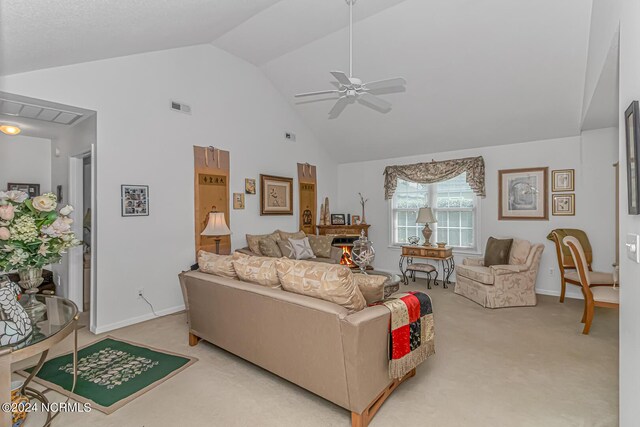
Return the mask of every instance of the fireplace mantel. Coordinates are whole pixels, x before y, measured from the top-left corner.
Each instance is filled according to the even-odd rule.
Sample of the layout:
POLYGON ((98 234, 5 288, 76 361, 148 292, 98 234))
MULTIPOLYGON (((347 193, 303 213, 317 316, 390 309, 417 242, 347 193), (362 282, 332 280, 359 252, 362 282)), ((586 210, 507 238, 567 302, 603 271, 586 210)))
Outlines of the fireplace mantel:
POLYGON ((361 224, 359 225, 317 225, 316 227, 319 235, 336 236, 360 236, 362 230, 368 238, 368 230, 370 226, 369 224, 361 224))

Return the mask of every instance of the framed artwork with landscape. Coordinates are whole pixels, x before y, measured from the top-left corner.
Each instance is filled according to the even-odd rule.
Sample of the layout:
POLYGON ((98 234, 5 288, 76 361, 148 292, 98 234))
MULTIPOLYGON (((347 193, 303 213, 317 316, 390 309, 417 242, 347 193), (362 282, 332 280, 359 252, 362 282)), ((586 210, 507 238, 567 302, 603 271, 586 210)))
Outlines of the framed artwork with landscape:
POLYGON ((502 170, 498 171, 499 201, 499 220, 548 220, 548 167, 539 167, 533 168, 502 170))
POLYGON ((640 164, 638 154, 640 147, 640 112, 638 101, 633 101, 625 112, 625 125, 627 158, 628 202, 628 214, 633 215, 640 215, 640 164))
POLYGON ((346 225, 346 223, 345 214, 331 214, 331 225, 346 225))
POLYGON ((261 174, 260 177, 261 192, 260 196, 261 200, 261 215, 293 215, 293 178, 281 177, 261 174))

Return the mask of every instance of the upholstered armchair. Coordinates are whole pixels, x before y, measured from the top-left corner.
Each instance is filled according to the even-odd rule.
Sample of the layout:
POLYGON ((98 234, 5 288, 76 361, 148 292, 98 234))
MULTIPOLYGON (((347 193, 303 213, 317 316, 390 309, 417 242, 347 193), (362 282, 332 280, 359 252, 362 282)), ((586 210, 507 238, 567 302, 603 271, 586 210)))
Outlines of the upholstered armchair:
POLYGON ((543 244, 533 244, 526 240, 514 239, 510 252, 508 264, 485 267, 483 258, 464 258, 462 265, 456 266, 456 280, 455 293, 466 297, 486 308, 495 308, 521 306, 534 306, 537 302, 535 290, 535 285, 542 253, 544 248, 543 244))

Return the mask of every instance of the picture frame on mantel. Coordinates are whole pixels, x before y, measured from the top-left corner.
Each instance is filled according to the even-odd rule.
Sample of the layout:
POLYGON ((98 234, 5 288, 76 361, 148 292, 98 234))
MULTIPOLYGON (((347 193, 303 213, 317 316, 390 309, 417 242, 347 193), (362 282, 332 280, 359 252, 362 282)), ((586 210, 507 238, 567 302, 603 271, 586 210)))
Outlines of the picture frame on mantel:
POLYGON ((282 177, 269 175, 260 174, 260 186, 261 210, 260 215, 293 215, 293 178, 282 177))
POLYGON ((501 170, 498 171, 499 201, 498 220, 549 220, 548 185, 548 167, 501 170))
POLYGON ((625 112, 626 151, 627 151, 628 210, 628 215, 640 215, 640 164, 639 160, 640 144, 640 110, 638 101, 633 101, 625 112))

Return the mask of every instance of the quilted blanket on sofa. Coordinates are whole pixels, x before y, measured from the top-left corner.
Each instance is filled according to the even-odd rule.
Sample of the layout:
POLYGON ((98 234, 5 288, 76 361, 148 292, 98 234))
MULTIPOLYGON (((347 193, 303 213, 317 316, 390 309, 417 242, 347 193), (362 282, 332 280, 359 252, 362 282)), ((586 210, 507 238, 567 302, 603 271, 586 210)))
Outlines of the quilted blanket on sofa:
POLYGON ((389 376, 394 379, 399 379, 435 353, 433 312, 431 299, 427 294, 420 292, 396 293, 381 303, 391 311, 389 354, 389 376))

